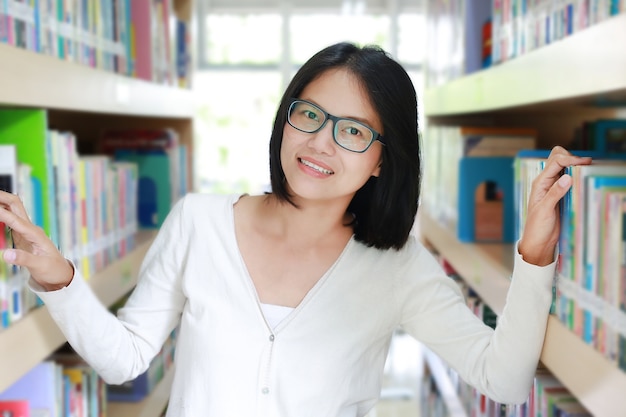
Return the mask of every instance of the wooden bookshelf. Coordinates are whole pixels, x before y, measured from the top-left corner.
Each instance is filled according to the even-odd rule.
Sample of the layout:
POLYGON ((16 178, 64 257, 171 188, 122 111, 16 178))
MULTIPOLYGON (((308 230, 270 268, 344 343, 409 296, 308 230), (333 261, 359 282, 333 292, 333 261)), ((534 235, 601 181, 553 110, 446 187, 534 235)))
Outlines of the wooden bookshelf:
POLYGON ((192 91, 161 85, 97 69, 0 43, 0 55, 2 62, 2 90, 0 94, 0 106, 21 106, 118 115, 178 118, 189 118, 193 116, 193 108, 192 91))
POLYGON ((626 54, 623 49, 626 38, 626 14, 621 14, 548 45, 487 69, 454 80, 440 87, 428 89, 424 94, 425 113, 428 118, 459 116, 480 113, 529 109, 536 110, 557 109, 561 111, 566 107, 623 106, 626 102, 626 54))
MULTIPOLYGON (((46 112, 48 129, 72 132, 76 136, 79 155, 98 153, 95 144, 104 129, 153 129, 172 128, 177 132, 181 144, 186 146, 189 164, 185 167, 193 190, 193 175, 192 164, 195 109, 193 91, 154 83, 111 72, 0 43, 0 71, 2 83, 0 90, 0 108, 39 108, 46 112)), ((67 340, 52 319, 46 307, 42 306, 29 312, 6 329, 0 331, 0 393, 38 363, 44 360, 67 340)), ((110 306, 135 287, 141 262, 157 232, 151 231, 138 234, 136 249, 92 276, 88 282, 103 305, 110 306)), ((141 412, 122 412, 117 415, 159 416, 166 402, 173 373, 169 373, 148 403, 155 403, 155 407, 147 407, 141 412)), ((193 0, 172 0, 173 9, 180 19, 191 23, 194 18, 193 0)))
MULTIPOLYGON (((550 316, 541 358, 541 362, 563 383, 595 417, 613 417, 619 411, 626 410, 626 374, 568 329, 554 316, 550 316)), ((419 217, 419 230, 422 237, 449 261, 454 268, 461 276, 498 315, 502 314, 513 268, 513 246, 509 244, 476 244, 460 242, 456 237, 455 233, 438 224, 432 217, 422 211, 419 217)))
MULTIPOLYGON (((44 305, 31 311, 18 321, 0 332, 0 391, 2 392, 34 366, 46 358, 62 345, 67 340, 52 319, 44 305)), ((89 283, 98 297, 105 305, 109 306, 128 292, 135 286, 140 265, 156 233, 148 231, 138 233, 136 248, 127 256, 111 264, 91 277, 89 283)))
POLYGON ((107 405, 107 417, 126 417, 130 416, 137 417, 157 417, 161 415, 167 405, 176 367, 173 365, 164 375, 162 379, 157 385, 147 398, 139 402, 109 402, 107 405))

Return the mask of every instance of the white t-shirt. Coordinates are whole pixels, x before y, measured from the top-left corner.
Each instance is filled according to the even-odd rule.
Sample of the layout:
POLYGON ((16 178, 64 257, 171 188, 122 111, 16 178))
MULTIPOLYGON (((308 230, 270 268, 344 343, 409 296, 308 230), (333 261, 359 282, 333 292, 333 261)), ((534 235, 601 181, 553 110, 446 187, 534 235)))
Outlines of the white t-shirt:
POLYGON ((273 329, 292 312, 294 308, 284 306, 262 303, 261 302, 261 307, 266 320, 271 328, 273 329))

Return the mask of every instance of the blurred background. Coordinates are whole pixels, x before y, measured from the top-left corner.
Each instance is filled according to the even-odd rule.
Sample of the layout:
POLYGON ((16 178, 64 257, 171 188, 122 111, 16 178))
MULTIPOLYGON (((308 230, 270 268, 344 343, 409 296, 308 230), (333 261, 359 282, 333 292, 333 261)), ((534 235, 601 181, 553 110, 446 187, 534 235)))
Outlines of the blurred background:
POLYGON ((194 161, 197 187, 200 192, 262 192, 268 188, 269 180, 268 145, 276 109, 282 93, 293 75, 304 62, 320 49, 336 42, 349 41, 360 45, 375 44, 389 52, 410 74, 419 93, 422 85, 422 65, 425 48, 425 7, 418 2, 405 0, 323 0, 314 2, 299 0, 211 0, 196 2, 198 20, 193 37, 197 51, 193 85, 198 108, 195 123, 194 161))

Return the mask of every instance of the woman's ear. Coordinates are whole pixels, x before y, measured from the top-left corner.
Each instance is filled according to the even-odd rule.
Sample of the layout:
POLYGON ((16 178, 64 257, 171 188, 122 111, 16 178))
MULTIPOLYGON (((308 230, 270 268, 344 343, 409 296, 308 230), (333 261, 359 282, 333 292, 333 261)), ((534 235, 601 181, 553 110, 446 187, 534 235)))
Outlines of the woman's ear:
POLYGON ((382 164, 382 157, 381 159, 373 171, 371 175, 371 176, 375 177, 379 177, 380 173, 380 171, 382 164))

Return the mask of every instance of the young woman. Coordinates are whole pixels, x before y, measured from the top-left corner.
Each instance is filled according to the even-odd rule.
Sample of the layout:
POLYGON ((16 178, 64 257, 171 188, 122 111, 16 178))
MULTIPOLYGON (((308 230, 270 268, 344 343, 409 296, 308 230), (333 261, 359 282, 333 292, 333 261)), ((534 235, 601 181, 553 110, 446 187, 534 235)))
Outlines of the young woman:
POLYGON ((571 178, 561 175, 562 167, 591 162, 554 147, 544 170, 533 184, 525 232, 516 246, 515 266, 507 304, 495 331, 481 322, 467 307, 457 285, 446 276, 428 251, 410 233, 418 206, 421 170, 415 91, 405 71, 381 49, 343 43, 328 47, 315 55, 296 74, 279 104, 270 143, 271 194, 262 195, 188 195, 174 206, 144 260, 136 289, 116 318, 96 298, 80 275, 39 229, 30 223, 18 196, 0 193, 0 220, 12 228, 16 248, 4 251, 4 261, 29 268, 31 288, 40 296, 73 347, 110 383, 121 383, 143 373, 171 330, 180 325, 176 354, 176 367, 167 416, 227 416, 352 417, 365 415, 378 400, 385 360, 393 332, 400 327, 430 348, 460 373, 462 378, 492 398, 505 403, 523 402, 527 398, 543 343, 550 303, 558 231, 557 203, 570 187, 571 178))

